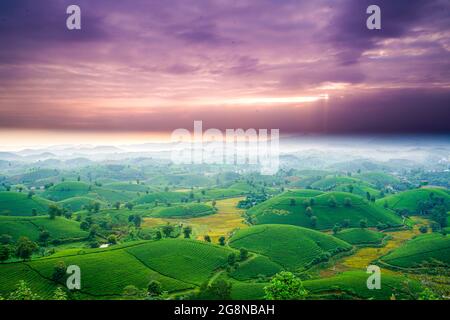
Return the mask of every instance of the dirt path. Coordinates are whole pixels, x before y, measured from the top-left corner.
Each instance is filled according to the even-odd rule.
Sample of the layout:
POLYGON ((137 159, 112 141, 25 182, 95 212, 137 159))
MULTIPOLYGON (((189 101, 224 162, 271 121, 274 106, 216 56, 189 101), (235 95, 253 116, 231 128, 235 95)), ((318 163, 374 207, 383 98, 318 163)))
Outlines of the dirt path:
MULTIPOLYGON (((366 270, 367 266, 371 264, 374 261, 385 255, 389 252, 399 247, 404 243, 420 233, 419 228, 420 226, 429 224, 427 220, 417 217, 412 218, 415 223, 412 229, 397 231, 386 232, 386 235, 390 236, 390 240, 386 240, 384 247, 366 247, 358 249, 355 254, 345 257, 338 261, 335 265, 320 272, 320 276, 327 277, 344 271, 353 270, 366 270)), ((394 271, 385 269, 385 273, 397 273, 394 271)))

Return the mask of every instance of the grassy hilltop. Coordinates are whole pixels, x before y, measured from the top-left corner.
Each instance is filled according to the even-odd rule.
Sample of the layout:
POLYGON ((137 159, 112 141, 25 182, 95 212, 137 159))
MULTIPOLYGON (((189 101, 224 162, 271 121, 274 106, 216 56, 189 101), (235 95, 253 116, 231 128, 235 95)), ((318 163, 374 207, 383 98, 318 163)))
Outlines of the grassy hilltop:
POLYGON ((393 212, 368 201, 361 197, 350 193, 338 192, 317 193, 309 190, 296 190, 285 192, 266 201, 252 208, 248 211, 248 215, 255 220, 257 224, 290 224, 305 227, 312 227, 318 229, 330 229, 337 224, 348 224, 349 227, 355 227, 359 226, 361 220, 366 220, 369 226, 377 226, 379 223, 392 226, 397 226, 402 224, 402 219, 393 212), (316 216, 316 223, 313 222, 312 216, 316 216))

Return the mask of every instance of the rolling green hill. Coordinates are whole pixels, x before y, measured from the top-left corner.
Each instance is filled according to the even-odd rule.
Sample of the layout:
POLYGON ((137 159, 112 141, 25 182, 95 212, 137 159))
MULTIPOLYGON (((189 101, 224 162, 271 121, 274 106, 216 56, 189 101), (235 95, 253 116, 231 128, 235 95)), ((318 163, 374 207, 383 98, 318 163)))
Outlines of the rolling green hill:
POLYGON ((168 207, 156 207, 151 210, 150 216, 153 217, 169 218, 172 217, 195 217, 207 215, 215 213, 215 209, 211 206, 206 204, 200 203, 189 203, 187 204, 168 207))
POLYGON ((383 233, 366 229, 358 228, 354 228, 350 229, 346 229, 339 232, 334 236, 353 245, 362 245, 369 244, 374 245, 381 244, 382 240, 385 236, 383 233))
POLYGON ((367 288, 367 282, 368 274, 362 271, 348 271, 332 277, 304 281, 304 286, 310 293, 318 298, 329 299, 365 299, 388 300, 394 295, 396 299, 414 299, 418 293, 422 292, 423 289, 417 281, 412 280, 405 276, 398 275, 394 275, 383 273, 381 283, 381 289, 371 290, 367 288))
POLYGON ((232 277, 238 280, 244 280, 255 279, 261 275, 266 276, 271 276, 283 270, 282 266, 272 261, 267 257, 259 255, 250 258, 245 261, 239 263, 239 267, 231 272, 232 277))
POLYGON ((367 173, 362 173, 355 176, 356 177, 360 179, 377 187, 383 187, 387 185, 394 185, 400 183, 400 181, 398 178, 388 174, 381 172, 365 172, 367 173))
POLYGON ((61 217, 57 217, 53 220, 43 216, 41 217, 0 217, 0 234, 7 234, 12 236, 14 241, 23 235, 34 241, 38 240, 39 234, 41 230, 47 230, 50 234, 50 240, 55 239, 63 240, 68 239, 76 239, 85 238, 89 235, 87 232, 80 229, 79 223, 73 220, 69 220, 61 217))
POLYGON ((21 216, 31 216, 33 209, 36 209, 37 214, 44 214, 48 212, 48 207, 51 202, 38 196, 32 196, 30 199, 26 193, 8 192, 0 192, 0 215, 21 216))
POLYGON ((132 247, 126 250, 142 263, 151 269, 170 277, 195 285, 200 285, 212 275, 213 271, 226 264, 228 254, 232 252, 231 249, 198 241, 183 239, 167 239, 160 241, 153 241, 141 246, 132 247))
POLYGON ((325 191, 332 191, 349 192, 366 198, 367 191, 372 196, 378 197, 380 194, 380 190, 377 189, 375 185, 368 182, 354 177, 344 176, 329 176, 316 181, 310 185, 313 189, 317 189, 325 191))
POLYGON ((86 196, 90 192, 92 187, 88 184, 83 182, 62 182, 51 187, 42 194, 42 196, 53 201, 61 201, 69 198, 76 197, 86 196))
POLYGON ((160 203, 167 203, 165 202, 174 203, 181 203, 182 199, 189 197, 189 192, 180 192, 168 191, 166 192, 153 192, 142 196, 138 198, 133 201, 135 204, 152 204, 156 201, 160 203))
POLYGON ((439 197, 444 199, 444 202, 447 209, 450 209, 450 195, 446 189, 438 188, 429 188, 424 188, 409 190, 385 197, 386 198, 377 200, 377 204, 382 205, 387 202, 389 208, 397 210, 408 210, 410 213, 417 214, 419 213, 419 201, 428 201, 433 197, 437 198, 439 197))
POLYGON ((57 284, 51 280, 54 266, 61 260, 67 265, 78 265, 82 271, 82 286, 81 293, 91 298, 96 297, 120 297, 125 287, 129 285, 133 285, 139 288, 146 288, 150 280, 158 280, 162 285, 163 289, 170 292, 188 289, 200 285, 210 277, 217 269, 226 265, 228 254, 234 251, 232 249, 203 242, 185 239, 167 239, 156 241, 131 243, 124 245, 119 245, 105 249, 71 249, 56 255, 27 262, 18 262, 0 266, 0 276, 2 283, 0 295, 12 291, 19 280, 26 280, 33 291, 44 297, 50 297, 57 284))
MULTIPOLYGON (((69 209, 69 208, 73 211, 77 211, 82 210, 83 207, 88 205, 95 201, 99 202, 98 201, 91 198, 85 197, 73 197, 58 202, 58 203, 61 207, 69 209)), ((108 204, 105 203, 100 201, 101 206, 104 207, 108 204)))
POLYGON ((450 236, 445 236, 435 233, 421 235, 407 242, 402 246, 396 249, 380 259, 383 262, 394 267, 411 268, 418 268, 424 263, 438 264, 443 263, 448 266, 450 265, 450 236))
POLYGON ((308 197, 304 191, 288 191, 264 202, 249 209, 247 214, 258 224, 289 224, 306 227, 314 227, 313 221, 307 213, 306 206, 312 207, 312 216, 317 217, 315 229, 330 229, 337 223, 344 225, 344 221, 348 220, 349 227, 358 227, 361 220, 367 220, 368 226, 375 226, 379 223, 394 226, 403 224, 401 218, 391 211, 383 208, 367 201, 361 197, 353 194, 340 192, 330 192, 317 195, 312 194, 308 197), (333 198, 336 204, 335 207, 329 204, 333 198), (315 203, 310 204, 312 198, 315 203), (346 205, 346 200, 351 203, 346 205), (304 204, 305 200, 309 205, 304 204))
POLYGON ((125 182, 112 182, 114 183, 105 184, 103 187, 107 189, 114 190, 122 191, 135 192, 133 193, 139 192, 144 193, 152 189, 150 187, 140 184, 125 182))
POLYGON ((299 269, 304 269, 313 264, 326 260, 330 257, 340 252, 350 250, 351 246, 347 243, 332 236, 308 229, 300 227, 285 225, 261 225, 248 228, 237 231, 232 237, 229 242, 230 246, 238 249, 244 248, 268 257, 269 259, 285 268, 294 270, 299 269))
POLYGON ((114 190, 85 183, 76 181, 71 181, 69 182, 63 182, 55 185, 44 192, 41 196, 54 201, 60 201, 67 200, 71 198, 81 197, 111 203, 118 201, 122 202, 131 200, 134 198, 138 197, 138 193, 121 190, 114 190))

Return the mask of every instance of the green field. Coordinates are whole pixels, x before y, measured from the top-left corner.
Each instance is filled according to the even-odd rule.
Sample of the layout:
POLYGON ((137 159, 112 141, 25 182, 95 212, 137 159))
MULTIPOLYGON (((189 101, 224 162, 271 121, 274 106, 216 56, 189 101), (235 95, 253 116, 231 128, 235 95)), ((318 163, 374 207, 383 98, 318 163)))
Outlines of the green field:
POLYGON ((311 185, 312 188, 327 191, 331 191, 350 192, 351 187, 351 193, 362 196, 362 197, 366 197, 367 191, 372 196, 378 197, 380 195, 380 191, 372 184, 357 178, 345 176, 340 176, 336 177, 327 177, 314 182, 311 185))
POLYGON ((380 223, 393 226, 397 226, 402 224, 401 218, 391 211, 383 208, 367 201, 361 197, 353 194, 341 192, 330 192, 317 195, 310 193, 310 196, 306 196, 306 191, 287 191, 280 195, 274 197, 248 210, 248 215, 255 219, 257 224, 288 224, 306 227, 313 227, 311 220, 306 211, 307 206, 312 207, 312 215, 317 217, 316 229, 331 229, 335 224, 339 224, 343 225, 347 219, 350 227, 358 227, 361 220, 366 220, 368 225, 373 227, 380 223), (337 205, 332 207, 329 203, 330 199, 335 199, 337 205), (314 198, 314 204, 303 205, 303 201, 309 202, 314 198), (352 203, 349 207, 345 205, 346 198, 352 203), (295 206, 291 204, 292 198, 295 202, 295 206))
POLYGON ((366 282, 369 274, 359 271, 349 271, 332 277, 305 281, 304 286, 307 290, 318 298, 329 299, 365 299, 388 300, 394 295, 396 299, 416 299, 416 295, 423 290, 418 282, 411 280, 406 276, 386 274, 382 269, 381 285, 381 289, 368 290, 366 282))
POLYGON ((31 216, 34 208, 38 214, 44 214, 48 212, 48 207, 51 202, 38 196, 33 196, 29 198, 27 193, 9 192, 3 191, 5 192, 0 192, 0 215, 19 216, 31 216))
POLYGON ((35 241, 38 240, 39 234, 41 230, 47 230, 50 234, 50 239, 61 239, 59 240, 85 238, 89 235, 87 232, 80 229, 80 225, 78 222, 60 217, 53 219, 44 216, 42 217, 0 217, 0 234, 8 234, 15 240, 22 236, 26 236, 35 241))
POLYGON ((87 206, 91 204, 95 201, 99 202, 103 208, 104 207, 108 204, 103 202, 86 197, 73 197, 58 202, 58 205, 61 207, 72 210, 73 211, 78 211, 82 210, 84 206, 87 206))
POLYGON ((104 202, 113 203, 117 201, 129 201, 139 196, 138 193, 121 190, 115 190, 88 184, 83 182, 73 181, 67 181, 54 185, 44 192, 43 192, 41 196, 53 201, 60 201, 67 200, 71 198, 81 197, 104 202))
POLYGON ((229 241, 230 246, 238 249, 245 248, 251 251, 256 252, 267 257, 274 262, 285 268, 293 270, 304 269, 316 263, 321 262, 317 258, 323 258, 326 260, 339 252, 350 250, 351 246, 347 243, 332 236, 308 229, 300 227, 284 225, 260 225, 238 231, 229 241))
POLYGON ((355 176, 355 177, 366 182, 375 186, 382 187, 382 186, 393 185, 400 183, 400 180, 396 177, 392 175, 386 173, 380 172, 367 172, 356 175, 355 176))
POLYGON ((200 285, 210 277, 215 270, 226 265, 228 254, 232 252, 231 249, 198 241, 177 239, 169 239, 165 240, 151 242, 145 245, 128 248, 127 251, 148 267, 162 274, 196 285, 200 285))
POLYGON ((61 201, 70 198, 76 197, 87 196, 91 190, 92 187, 90 185, 83 182, 62 182, 51 187, 42 194, 42 196, 53 201, 61 201))
POLYGON ((141 242, 124 246, 117 246, 110 249, 71 249, 48 258, 43 258, 27 262, 11 263, 0 267, 0 276, 2 283, 0 293, 4 293, 12 290, 19 280, 26 280, 36 292, 44 297, 50 295, 56 284, 50 281, 54 265, 60 261, 64 261, 66 265, 74 264, 79 266, 83 273, 83 282, 82 293, 98 297, 115 296, 119 297, 126 285, 134 285, 139 288, 145 288, 150 280, 157 280, 162 283, 163 289, 170 292, 187 289, 201 284, 208 279, 217 269, 226 265, 227 257, 232 251, 231 249, 193 240, 169 239, 159 241, 141 242), (43 287, 39 285, 38 275, 42 277, 41 282, 47 286, 43 287), (21 270, 30 270, 25 273, 21 270))
POLYGON ((187 203, 189 204, 166 207, 156 207, 150 210, 149 217, 168 218, 191 217, 197 217, 212 214, 216 212, 213 207, 209 205, 201 203, 187 203))
POLYGON ((354 228, 350 229, 346 229, 339 232, 334 236, 351 244, 356 245, 376 245, 380 244, 385 236, 383 233, 371 230, 359 228, 354 228))
POLYGON ((406 209, 413 214, 419 214, 419 201, 426 201, 430 200, 433 195, 436 199, 437 197, 443 198, 446 208, 450 208, 450 196, 448 192, 444 189, 438 188, 427 188, 429 187, 417 189, 404 191, 393 195, 385 197, 387 198, 377 200, 377 204, 384 205, 385 202, 387 202, 389 208, 398 210, 402 210, 406 209))
POLYGON ((250 258, 245 261, 239 263, 239 268, 232 271, 230 275, 234 278, 238 280, 246 280, 253 279, 257 278, 261 276, 271 276, 284 269, 279 264, 272 261, 267 257, 260 255, 255 256, 250 258))
POLYGON ((383 257, 380 260, 388 265, 404 268, 420 268, 425 263, 438 265, 443 264, 449 267, 450 263, 450 236, 444 236, 440 234, 432 233, 434 234, 429 234, 421 235, 407 242, 402 246, 383 257))

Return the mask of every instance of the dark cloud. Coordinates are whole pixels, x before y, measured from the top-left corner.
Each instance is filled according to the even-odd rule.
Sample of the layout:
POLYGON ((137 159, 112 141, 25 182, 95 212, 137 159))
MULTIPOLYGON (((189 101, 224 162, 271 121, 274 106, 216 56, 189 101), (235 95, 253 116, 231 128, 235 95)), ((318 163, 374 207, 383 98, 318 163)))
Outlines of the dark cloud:
POLYGON ((369 132, 450 131, 448 120, 450 81, 449 0, 262 0, 236 1, 210 0, 136 0, 132 1, 76 0, 82 9, 82 30, 73 32, 65 29, 66 9, 73 1, 0 0, 0 128, 34 128, 90 130, 167 130, 190 125, 193 120, 203 119, 215 127, 276 127, 289 132, 315 131, 324 132, 369 132), (220 106, 220 101, 253 97, 279 97, 316 96, 329 93, 330 101, 302 106, 288 105, 260 106, 220 106), (371 31, 366 28, 366 7, 371 4, 380 5, 382 12, 382 30, 371 31), (211 107, 195 106, 194 101, 209 101, 211 107))

